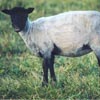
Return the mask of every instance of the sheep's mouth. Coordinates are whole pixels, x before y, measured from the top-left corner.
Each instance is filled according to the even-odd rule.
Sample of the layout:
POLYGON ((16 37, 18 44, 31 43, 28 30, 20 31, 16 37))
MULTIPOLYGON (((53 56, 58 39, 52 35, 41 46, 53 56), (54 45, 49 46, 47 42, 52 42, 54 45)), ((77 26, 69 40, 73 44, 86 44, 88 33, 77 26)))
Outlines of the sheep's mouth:
POLYGON ((18 28, 14 28, 15 32, 19 32, 22 31, 18 28))

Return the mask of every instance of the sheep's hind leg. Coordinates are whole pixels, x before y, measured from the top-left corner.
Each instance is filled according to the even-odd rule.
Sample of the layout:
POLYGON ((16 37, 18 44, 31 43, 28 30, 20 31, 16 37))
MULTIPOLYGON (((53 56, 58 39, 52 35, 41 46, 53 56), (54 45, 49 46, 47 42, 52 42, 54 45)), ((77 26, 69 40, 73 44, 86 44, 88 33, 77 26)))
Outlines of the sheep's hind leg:
POLYGON ((98 56, 96 53, 96 55, 98 62, 99 68, 100 66, 100 53, 98 56))
MULTIPOLYGON (((100 49, 99 52, 95 52, 95 53, 98 63, 100 69, 100 49)), ((99 72, 99 76, 100 78, 100 74, 99 72)))
POLYGON ((90 43, 90 46, 92 50, 95 54, 98 61, 99 67, 100 65, 100 32, 98 35, 94 35, 94 39, 93 37, 90 43))
POLYGON ((95 54, 98 61, 99 68, 100 66, 100 48, 97 48, 93 50, 95 54))

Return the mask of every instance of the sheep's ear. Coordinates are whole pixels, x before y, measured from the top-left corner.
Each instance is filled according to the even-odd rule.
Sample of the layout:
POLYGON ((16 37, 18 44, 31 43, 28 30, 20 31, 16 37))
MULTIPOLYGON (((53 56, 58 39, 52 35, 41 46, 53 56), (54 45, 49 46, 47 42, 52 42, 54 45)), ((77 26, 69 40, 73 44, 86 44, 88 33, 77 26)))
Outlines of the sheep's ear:
POLYGON ((27 11, 28 15, 30 12, 31 14, 34 9, 35 8, 28 8, 27 11))
POLYGON ((1 11, 4 13, 10 15, 11 14, 11 10, 5 9, 1 11))

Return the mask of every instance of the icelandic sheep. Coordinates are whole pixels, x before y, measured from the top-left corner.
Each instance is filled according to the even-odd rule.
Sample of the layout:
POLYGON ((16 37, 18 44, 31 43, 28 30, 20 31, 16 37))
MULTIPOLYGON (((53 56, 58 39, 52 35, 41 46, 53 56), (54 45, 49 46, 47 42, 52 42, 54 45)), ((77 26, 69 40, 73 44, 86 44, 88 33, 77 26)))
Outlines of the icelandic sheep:
POLYGON ((11 16, 12 25, 13 26, 15 31, 19 33, 22 38, 27 46, 30 50, 33 53, 37 56, 39 56, 43 58, 43 73, 44 71, 43 78, 43 85, 47 84, 48 82, 48 70, 50 70, 51 79, 56 82, 56 78, 54 70, 54 61, 55 55, 58 55, 70 57, 76 57, 84 55, 93 51, 95 54, 97 58, 99 66, 100 66, 100 12, 94 11, 73 11, 67 12, 52 16, 48 17, 43 17, 38 19, 34 21, 30 21, 28 17, 28 13, 29 15, 34 9, 35 8, 30 8, 26 9, 21 7, 17 7, 10 9, 5 9, 1 11, 11 16))

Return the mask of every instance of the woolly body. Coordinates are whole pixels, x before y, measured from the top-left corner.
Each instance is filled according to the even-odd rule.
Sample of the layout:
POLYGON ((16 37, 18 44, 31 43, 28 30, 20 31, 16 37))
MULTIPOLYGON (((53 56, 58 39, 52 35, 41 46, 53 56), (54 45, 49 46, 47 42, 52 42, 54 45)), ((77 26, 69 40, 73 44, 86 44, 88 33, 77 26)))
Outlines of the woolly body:
POLYGON ((41 54, 47 57, 49 57, 54 47, 54 43, 59 49, 60 47, 61 51, 60 55, 71 57, 81 56, 82 55, 88 53, 92 51, 92 49, 88 48, 82 50, 82 48, 84 45, 88 45, 94 49, 93 47, 95 44, 95 42, 99 43, 95 45, 99 46, 99 47, 96 48, 100 48, 100 18, 100 13, 96 11, 70 11, 72 12, 67 12, 53 16, 40 18, 32 22, 31 22, 28 20, 27 19, 26 27, 28 27, 26 31, 25 28, 20 34, 23 39, 28 47, 31 51, 32 52, 36 55, 38 55, 40 51, 41 53, 41 54))

